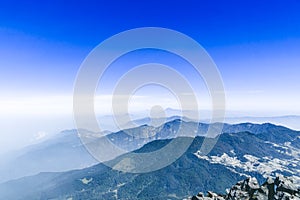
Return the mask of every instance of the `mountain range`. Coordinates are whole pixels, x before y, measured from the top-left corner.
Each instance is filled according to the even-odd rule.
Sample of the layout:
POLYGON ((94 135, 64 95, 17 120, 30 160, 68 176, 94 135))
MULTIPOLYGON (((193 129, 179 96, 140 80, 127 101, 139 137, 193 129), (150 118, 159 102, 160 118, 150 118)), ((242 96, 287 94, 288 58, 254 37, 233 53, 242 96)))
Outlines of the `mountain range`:
MULTIPOLYGON (((95 164, 98 162, 88 152, 79 137, 78 138, 77 130, 65 130, 47 140, 37 144, 29 146, 18 151, 5 155, 0 156, 0 183, 13 179, 36 174, 40 172, 60 172, 75 169, 81 169, 95 164)), ((164 120, 167 122, 157 127, 150 126, 146 124, 151 122, 151 119, 146 118, 140 119, 138 123, 146 123, 140 126, 119 131, 112 133, 108 132, 96 133, 84 130, 80 130, 93 140, 101 140, 104 134, 110 141, 110 142, 123 149, 126 151, 133 151, 140 148, 151 141, 157 140, 170 139, 176 137, 179 127, 181 128, 184 136, 205 136, 210 124, 204 123, 198 123, 185 118, 182 121, 179 116, 174 116, 164 120), (198 129, 196 133, 193 132, 196 127, 198 129)), ((246 123, 232 125, 230 124, 224 124, 222 132, 233 133, 247 131, 252 133, 256 133, 269 131, 286 132, 291 130, 280 126, 273 126, 270 124, 262 124, 264 125, 246 123), (275 128, 276 127, 276 130, 271 130, 275 128)), ((283 139, 278 137, 275 143, 281 141, 283 139)), ((220 124, 216 123, 211 126, 217 126, 220 124)), ((213 135, 210 137, 214 137, 217 135, 213 135)))
MULTIPOLYGON (((20 178, 0 184, 0 196, 6 199, 131 199, 182 199, 196 194, 200 191, 215 191, 221 193, 241 179, 254 176, 261 184, 267 176, 275 177, 279 173, 292 178, 296 184, 300 184, 300 132, 289 129, 285 127, 271 124, 255 124, 247 123, 232 125, 224 123, 222 134, 205 139, 205 133, 209 125, 204 123, 188 122, 176 119, 157 127, 145 125, 106 135, 112 141, 126 149, 138 153, 152 152, 160 149, 172 141, 176 141, 178 145, 192 139, 191 144, 182 156, 167 167, 147 173, 128 173, 119 171, 109 167, 105 163, 95 164, 94 158, 78 154, 82 161, 73 166, 80 168, 77 164, 85 163, 85 159, 91 161, 80 169, 63 172, 44 172, 36 171, 37 175, 20 178), (204 140, 215 141, 216 145, 208 155, 202 155, 201 146, 204 140), (195 123, 199 129, 194 138, 190 138, 189 129, 195 123), (174 134, 180 125, 186 132, 186 136, 178 137, 174 134), (128 142, 130 138, 138 138, 137 141, 128 142)), ((125 160, 131 159, 132 154, 128 153, 108 161, 110 166, 115 166, 125 160)), ((68 139, 80 142, 74 131, 70 131, 68 139)), ((72 157, 60 162, 72 162, 72 157)), ((135 161, 131 163, 133 167, 139 164, 135 161)), ((79 149, 85 150, 82 144, 79 149)), ((57 163, 56 159, 49 162, 57 163)), ((33 154, 31 150, 27 155, 33 154)), ((38 156, 36 162, 42 157, 38 156)), ((61 139, 56 141, 65 141, 61 139)))

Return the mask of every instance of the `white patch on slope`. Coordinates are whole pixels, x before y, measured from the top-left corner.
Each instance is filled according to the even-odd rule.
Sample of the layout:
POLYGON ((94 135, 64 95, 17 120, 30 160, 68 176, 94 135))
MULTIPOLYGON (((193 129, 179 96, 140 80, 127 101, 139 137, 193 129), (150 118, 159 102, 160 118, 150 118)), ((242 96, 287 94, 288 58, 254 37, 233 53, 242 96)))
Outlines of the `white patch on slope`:
POLYGON ((292 147, 291 148, 290 144, 285 144, 285 146, 281 146, 276 144, 273 145, 282 149, 286 149, 285 154, 293 157, 293 159, 280 159, 276 158, 268 157, 259 158, 252 155, 247 154, 243 156, 247 161, 243 162, 236 157, 237 156, 232 157, 225 153, 220 156, 203 156, 199 150, 195 154, 199 159, 203 159, 208 161, 213 164, 219 164, 223 165, 227 168, 233 172, 238 173, 241 175, 248 176, 244 173, 241 173, 237 171, 252 172, 257 172, 261 174, 266 178, 269 176, 274 176, 276 171, 284 171, 292 174, 296 184, 300 184, 300 161, 299 157, 300 150, 292 147))
POLYGON ((235 151, 234 150, 233 148, 231 151, 230 149, 230 153, 233 153, 231 154, 236 155, 235 151))
POLYGON ((94 178, 86 179, 88 178, 84 178, 79 180, 84 184, 89 184, 93 179, 94 178))

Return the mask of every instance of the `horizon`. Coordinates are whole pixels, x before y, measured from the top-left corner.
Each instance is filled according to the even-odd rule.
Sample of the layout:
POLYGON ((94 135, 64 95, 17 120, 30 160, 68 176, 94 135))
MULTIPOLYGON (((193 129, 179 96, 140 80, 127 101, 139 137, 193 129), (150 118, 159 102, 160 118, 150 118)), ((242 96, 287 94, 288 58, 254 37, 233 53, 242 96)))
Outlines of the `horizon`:
MULTIPOLYGON (((196 122, 194 119, 178 114, 174 115, 170 114, 163 117, 164 121, 158 121, 162 123, 168 123, 177 119, 169 120, 168 122, 168 118, 177 117, 181 118, 181 120, 187 122, 187 121, 191 120, 197 123, 211 124, 216 123, 220 123, 232 125, 243 124, 247 123, 252 124, 256 124, 261 125, 266 124, 270 124, 278 126, 282 126, 295 131, 300 131, 300 126, 297 122, 300 120, 300 115, 291 115, 259 116, 252 116, 234 115, 225 117, 222 122, 218 120, 214 122, 211 122, 209 117, 199 118, 196 122), (297 118, 292 120, 282 121, 282 118, 297 118), (189 120, 186 121, 185 118, 189 120)), ((83 129, 72 126, 66 127, 64 125, 62 129, 56 128, 50 132, 40 131, 30 137, 28 137, 28 141, 23 141, 23 143, 14 143, 15 146, 8 148, 5 145, 4 148, 0 148, 1 153, 0 154, 1 155, 12 152, 21 150, 24 148, 41 143, 56 136, 65 131, 76 130, 83 129)), ((160 117, 152 117, 147 114, 148 112, 142 113, 136 113, 130 114, 132 121, 134 126, 127 126, 127 124, 117 124, 113 123, 113 116, 109 115, 97 116, 98 120, 104 119, 103 129, 101 131, 113 133, 123 130, 139 127, 145 125, 151 126, 151 123, 140 124, 136 124, 135 121, 142 120, 146 118, 155 119, 160 117)), ((178 111, 180 110, 171 109, 174 111, 178 111)), ((90 129, 86 131, 91 131, 90 129)))

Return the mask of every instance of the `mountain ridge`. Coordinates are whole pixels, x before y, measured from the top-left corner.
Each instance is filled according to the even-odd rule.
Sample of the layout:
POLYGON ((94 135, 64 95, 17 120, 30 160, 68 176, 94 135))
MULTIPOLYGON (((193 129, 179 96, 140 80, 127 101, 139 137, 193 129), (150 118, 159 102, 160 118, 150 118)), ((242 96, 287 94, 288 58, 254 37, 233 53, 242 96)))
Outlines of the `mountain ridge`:
MULTIPOLYGON (((46 171, 64 171, 74 169, 78 169, 90 166, 97 163, 97 162, 88 152, 77 135, 77 130, 67 130, 49 140, 43 142, 29 147, 22 150, 20 155, 15 157, 12 161, 0 164, 0 183, 13 178, 19 178, 23 176, 33 175, 39 172, 46 171), (56 163, 56 167, 51 167, 51 163, 56 163), (23 168, 18 168, 19 164, 23 166, 23 168)), ((185 132, 189 132, 191 125, 198 128, 198 133, 186 134, 189 136, 204 136, 208 129, 209 124, 203 123, 199 123, 190 121, 186 122, 179 119, 175 119, 164 124, 158 127, 154 127, 146 125, 120 131, 106 135, 112 143, 128 151, 133 151, 142 147, 149 142, 160 139, 170 139, 176 137, 176 131, 181 124, 185 132), (145 130, 145 135, 141 135, 141 129, 145 130)), ((243 123, 241 124, 224 124, 223 131, 232 133, 247 131, 258 134, 261 132, 265 132, 277 130, 277 133, 285 132, 286 134, 271 135, 267 137, 266 135, 260 135, 261 138, 273 142, 282 142, 286 141, 287 137, 291 139, 293 136, 289 133, 298 134, 298 132, 281 126, 272 125, 268 123, 264 124, 243 123)), ((93 137, 98 138, 101 134, 86 131, 93 137)), ((298 144, 297 139, 291 142, 294 146, 298 144)))
MULTIPOLYGON (((300 136, 299 132, 272 125, 264 125, 269 132, 253 133, 248 132, 224 133, 220 136, 213 150, 207 155, 203 155, 198 152, 205 138, 202 136, 197 136, 188 149, 180 158, 170 165, 162 169, 144 174, 134 173, 126 173, 115 170, 101 164, 80 170, 58 173, 42 173, 38 175, 8 182, 0 185, 0 194, 4 195, 6 199, 65 199, 69 198, 78 199, 117 199, 151 199, 179 199, 186 198, 200 191, 212 191, 221 192, 237 182, 241 179, 250 176, 256 177, 258 181, 262 183, 266 176, 274 176, 280 171, 283 175, 296 177, 300 174, 299 157, 297 157, 286 148, 285 144, 300 136), (282 137, 271 137, 270 140, 279 139, 275 146, 273 142, 267 141, 261 136, 272 135, 282 131, 282 137), (43 185, 43 188, 37 187, 39 185, 43 185), (19 194, 19 196, 10 196, 15 194, 19 194)), ((173 139, 156 140, 146 144, 135 152, 151 152, 164 146, 173 139)), ((116 164, 122 160, 129 157, 125 154, 114 160, 116 164)), ((293 147, 300 142, 296 141, 296 144, 289 144, 293 147)), ((214 138, 210 138, 207 140, 214 140, 214 138)))

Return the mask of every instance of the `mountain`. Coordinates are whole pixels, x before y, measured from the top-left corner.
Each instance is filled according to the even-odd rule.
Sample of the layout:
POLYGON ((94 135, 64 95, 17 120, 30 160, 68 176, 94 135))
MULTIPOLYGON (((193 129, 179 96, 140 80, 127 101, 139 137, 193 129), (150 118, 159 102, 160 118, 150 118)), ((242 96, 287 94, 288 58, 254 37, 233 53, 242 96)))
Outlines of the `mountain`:
MULTIPOLYGON (((66 130, 40 143, 29 146, 17 151, 4 155, 0 155, 0 183, 6 181, 36 174, 40 172, 60 172, 75 169, 81 169, 95 164, 98 162, 89 154, 78 135, 77 130, 66 130)), ((134 128, 124 130, 113 133, 108 132, 96 133, 85 130, 81 130, 78 132, 83 133, 83 137, 89 137, 91 141, 103 140, 103 135, 106 135, 109 140, 113 143, 127 151, 133 151, 154 140, 171 138, 175 137, 181 121, 174 117, 174 120, 159 127, 154 127, 146 125, 134 128)), ((181 124, 185 132, 189 132, 192 126, 197 126, 197 123, 191 123, 185 122, 181 124)))
POLYGON ((68 130, 62 132, 47 140, 37 144, 29 146, 18 151, 10 153, 10 155, 5 155, 0 158, 0 182, 36 174, 40 172, 46 171, 50 172, 61 171, 66 171, 71 169, 75 169, 84 168, 96 164, 97 162, 87 151, 85 147, 82 144, 79 137, 77 135, 77 130, 68 130))
MULTIPOLYGON (((221 123, 206 124, 208 123, 200 123, 192 121, 186 121, 179 119, 174 119, 176 120, 169 121, 162 125, 157 127, 150 126, 146 124, 137 127, 119 131, 108 135, 107 136, 112 143, 128 151, 133 151, 152 141, 162 139, 168 139, 175 138, 178 134, 179 128, 182 130, 180 134, 182 136, 194 137, 197 136, 206 136, 209 127, 213 128, 212 129, 220 127, 221 123)), ((294 135, 299 133, 297 132, 282 126, 278 126, 268 123, 262 124, 243 123, 239 124, 223 124, 223 128, 221 132, 222 133, 250 132, 255 134, 264 133, 270 133, 271 135, 265 134, 269 141, 276 142, 280 142, 284 141, 286 136, 294 137, 294 135), (270 137, 274 137, 273 141, 270 137), (288 134, 292 134, 291 136, 288 134), (284 133, 286 134, 279 134, 284 133)), ((216 131, 214 135, 210 135, 210 137, 215 137, 220 133, 216 131)))
POLYGON ((123 129, 128 129, 141 126, 144 125, 150 125, 150 127, 152 123, 154 124, 158 124, 155 126, 159 126, 163 125, 163 124, 174 120, 181 119, 185 121, 192 121, 185 117, 182 117, 178 115, 176 115, 172 116, 163 118, 153 118, 149 117, 139 118, 127 123, 121 127, 125 128, 123 129))
POLYGON ((280 125, 296 130, 300 130, 300 116, 294 115, 288 115, 286 116, 282 116, 264 117, 250 117, 252 116, 246 117, 226 117, 225 119, 225 123, 235 124, 240 123, 250 122, 251 123, 260 123, 258 124, 265 123, 270 123, 278 125, 280 125))
MULTIPOLYGON (((215 119, 215 121, 218 121, 223 122, 229 124, 252 123, 257 124, 270 123, 287 127, 294 130, 299 130, 300 132, 300 116, 296 115, 270 116, 265 117, 253 116, 247 116, 247 113, 242 112, 238 112, 228 111, 224 119, 215 119)), ((179 116, 183 114, 181 113, 185 113, 187 118, 190 119, 187 121, 196 121, 192 118, 187 116, 194 116, 199 114, 200 112, 200 119, 195 120, 200 121, 204 123, 209 123, 212 114, 211 111, 207 110, 199 110, 198 112, 190 110, 186 110, 183 112, 182 110, 170 108, 166 108, 165 111, 166 116, 179 116)), ((181 119, 185 120, 187 119, 183 118, 181 119)), ((136 124, 139 125, 143 125, 141 124, 136 124)))
MULTIPOLYGON (((67 130, 41 143, 27 147, 4 158, 0 158, 0 183, 6 181, 36 174, 40 172, 60 172, 75 169, 81 169, 98 163, 88 152, 77 134, 77 130, 67 130)), ((80 130, 93 141, 102 140, 101 136, 106 135, 110 142, 127 151, 133 151, 142 147, 148 143, 156 140, 171 139, 177 137, 179 128, 182 130, 180 136, 194 137, 195 136, 205 136, 209 126, 209 124, 190 121, 185 121, 178 119, 178 115, 167 119, 171 120, 157 127, 146 125, 119 131, 114 133, 105 132, 103 133, 95 133, 84 130, 80 130), (198 131, 195 133, 195 128, 198 131)), ((270 133, 257 136, 272 143, 284 143, 288 136, 290 143, 299 148, 298 144, 300 139, 291 140, 297 132, 281 126, 277 126, 270 124, 259 124, 243 123, 234 125, 228 124, 224 124, 222 132, 226 133, 249 132, 256 134, 263 133, 270 133)), ((219 122, 211 125, 213 128, 219 126, 219 122)), ((115 158, 109 156, 108 160, 115 158)), ((215 137, 215 134, 210 137, 215 137)))
MULTIPOLYGON (((256 178, 259 183, 263 183, 264 179, 269 176, 274 177, 279 173, 294 179, 296 184, 300 184, 300 152, 298 146, 300 133, 281 126, 277 126, 270 124, 264 124, 260 125, 247 123, 236 125, 225 125, 223 134, 216 138, 205 138, 202 136, 197 136, 196 138, 180 137, 173 139, 168 139, 156 140, 149 142, 139 149, 134 151, 136 153, 144 153, 154 151, 163 147, 172 141, 176 141, 179 145, 187 140, 193 140, 190 146, 183 155, 170 165, 159 170, 146 173, 127 173, 115 170, 103 164, 99 164, 94 166, 79 170, 57 173, 41 173, 37 175, 6 182, 0 185, 0 196, 6 199, 104 199, 183 199, 198 193, 200 191, 214 191, 221 193, 241 179, 251 176, 256 178), (204 140, 214 141, 218 139, 216 144, 212 150, 208 155, 202 155, 200 149, 204 140)), ((116 166, 124 160, 132 159, 131 154, 124 154, 108 162, 116 166)), ((186 123, 181 121, 176 120, 167 123, 163 126, 170 127, 177 127, 179 122, 186 123)), ((129 163, 134 167, 138 164, 138 160, 129 163)), ((146 126, 140 128, 144 130, 146 126)), ((173 151, 177 151, 176 146, 173 151)))

